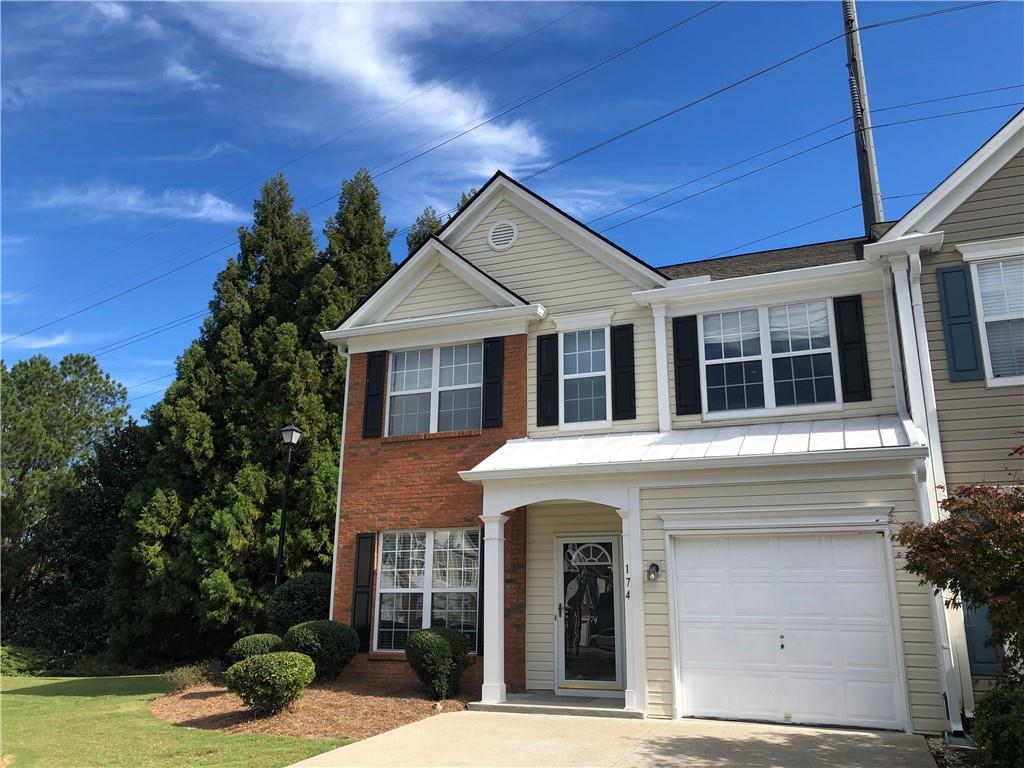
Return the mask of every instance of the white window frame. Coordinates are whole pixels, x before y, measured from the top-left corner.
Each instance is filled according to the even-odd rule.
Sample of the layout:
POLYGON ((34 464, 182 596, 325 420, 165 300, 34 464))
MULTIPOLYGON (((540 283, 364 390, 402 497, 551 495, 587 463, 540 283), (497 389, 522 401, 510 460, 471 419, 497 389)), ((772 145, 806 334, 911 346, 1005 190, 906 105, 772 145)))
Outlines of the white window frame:
POLYGON ((698 342, 702 403, 702 417, 704 421, 730 420, 768 416, 779 416, 833 412, 843 409, 842 389, 832 297, 802 298, 783 300, 760 306, 732 307, 721 309, 709 309, 698 314, 698 342), (775 400, 773 359, 823 353, 827 351, 831 354, 835 392, 835 402, 784 406, 776 406, 775 400), (813 350, 773 353, 771 347, 769 316, 769 308, 798 304, 807 304, 824 300, 826 305, 830 338, 830 350, 813 350), (708 411, 708 404, 706 365, 735 362, 747 362, 761 359, 765 405, 763 408, 708 411), (761 355, 757 356, 747 356, 706 361, 704 345, 704 315, 757 309, 761 355))
POLYGON ((558 367, 559 389, 559 428, 565 430, 581 430, 610 427, 612 423, 611 414, 612 402, 610 366, 610 324, 602 327, 585 327, 560 329, 558 333, 558 367), (593 378, 600 374, 594 372, 571 374, 564 374, 564 337, 566 333, 573 333, 586 330, 604 332, 604 350, 605 362, 603 374, 605 381, 606 411, 606 418, 602 420, 594 420, 583 422, 565 422, 565 381, 584 378, 593 378))
MULTIPOLYGON (((477 564, 478 573, 476 593, 477 597, 477 638, 481 630, 482 584, 483 572, 482 568, 483 538, 479 528, 423 528, 381 531, 377 534, 375 565, 375 583, 373 613, 372 650, 377 653, 405 654, 405 649, 382 649, 378 647, 381 594, 419 594, 423 596, 421 623, 421 629, 430 629, 432 614, 432 595, 436 593, 465 593, 473 591, 465 588, 434 588, 432 581, 434 542, 434 534, 442 532, 477 531, 479 536, 479 552, 477 564), (425 534, 424 579, 422 587, 382 587, 380 575, 382 570, 383 542, 385 534, 420 533, 425 534)), ((472 654, 476 654, 477 648, 476 644, 468 650, 472 654)))
POLYGON ((391 437, 390 424, 390 406, 392 397, 396 396, 430 393, 430 412, 428 433, 410 433, 399 436, 407 437, 416 434, 438 434, 439 398, 440 392, 461 389, 469 389, 475 386, 479 386, 481 390, 481 426, 469 429, 482 429, 483 413, 483 375, 479 385, 464 385, 440 386, 440 349, 448 347, 466 346, 476 344, 481 345, 481 365, 483 365, 483 339, 477 339, 427 346, 416 346, 389 351, 386 378, 386 395, 384 419, 386 437, 391 437), (391 390, 391 378, 395 353, 418 351, 429 350, 431 354, 431 387, 420 389, 397 392, 391 390))
POLYGON ((1024 257, 1024 237, 1015 237, 984 242, 964 244, 956 246, 963 255, 964 261, 969 264, 971 271, 973 297, 986 381, 986 387, 1024 386, 1024 375, 1017 376, 995 377, 993 373, 989 348, 986 323, 1020 318, 1021 316, 1013 314, 996 315, 986 317, 981 295, 978 267, 980 263, 995 262, 1024 257))

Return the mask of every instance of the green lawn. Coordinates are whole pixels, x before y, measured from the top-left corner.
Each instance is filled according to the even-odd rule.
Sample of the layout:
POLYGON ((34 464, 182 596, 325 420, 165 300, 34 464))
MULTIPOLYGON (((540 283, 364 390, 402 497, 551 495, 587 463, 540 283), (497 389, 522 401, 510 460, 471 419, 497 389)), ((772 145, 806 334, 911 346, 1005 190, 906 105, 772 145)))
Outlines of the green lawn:
POLYGON ((229 734, 171 725, 148 712, 147 703, 167 690, 157 675, 89 678, 0 677, 0 747, 4 756, 13 759, 13 768, 85 768, 89 766, 155 768, 197 766, 224 768, 279 768, 343 744, 340 740, 300 739, 252 734, 229 734))

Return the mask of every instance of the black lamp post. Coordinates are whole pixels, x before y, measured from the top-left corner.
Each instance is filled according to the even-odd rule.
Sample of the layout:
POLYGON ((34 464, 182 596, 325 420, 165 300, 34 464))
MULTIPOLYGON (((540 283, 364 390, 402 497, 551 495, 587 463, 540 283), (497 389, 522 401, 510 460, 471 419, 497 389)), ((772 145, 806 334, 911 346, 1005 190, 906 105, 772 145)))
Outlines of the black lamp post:
POLYGON ((285 475, 282 496, 282 507, 275 577, 275 586, 281 584, 283 580, 285 539, 287 524, 288 492, 292 451, 293 447, 298 443, 302 436, 302 431, 292 424, 283 428, 281 432, 283 441, 287 449, 285 475))

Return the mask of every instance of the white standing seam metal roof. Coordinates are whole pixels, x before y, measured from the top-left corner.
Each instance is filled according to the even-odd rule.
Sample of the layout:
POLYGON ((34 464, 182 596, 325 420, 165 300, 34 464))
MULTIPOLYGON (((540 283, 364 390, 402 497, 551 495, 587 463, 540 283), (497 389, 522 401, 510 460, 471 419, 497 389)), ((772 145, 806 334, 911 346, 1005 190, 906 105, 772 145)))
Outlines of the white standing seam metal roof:
POLYGON ((530 474, 546 470, 607 467, 647 469, 667 463, 708 460, 820 455, 832 452, 855 452, 874 453, 881 449, 915 448, 919 445, 912 440, 899 415, 762 423, 738 426, 702 427, 666 432, 624 433, 516 439, 509 441, 471 470, 460 473, 463 478, 471 481, 516 474, 530 474))

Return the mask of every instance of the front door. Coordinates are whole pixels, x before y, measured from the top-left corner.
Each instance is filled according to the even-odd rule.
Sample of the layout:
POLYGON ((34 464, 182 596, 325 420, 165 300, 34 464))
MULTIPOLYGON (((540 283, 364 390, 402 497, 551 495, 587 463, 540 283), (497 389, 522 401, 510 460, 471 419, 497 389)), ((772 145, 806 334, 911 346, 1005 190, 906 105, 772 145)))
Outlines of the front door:
POLYGON ((556 606, 556 689, 558 693, 584 695, 618 695, 623 689, 622 666, 622 645, 620 613, 620 579, 618 571, 618 538, 614 535, 556 537, 556 606))

